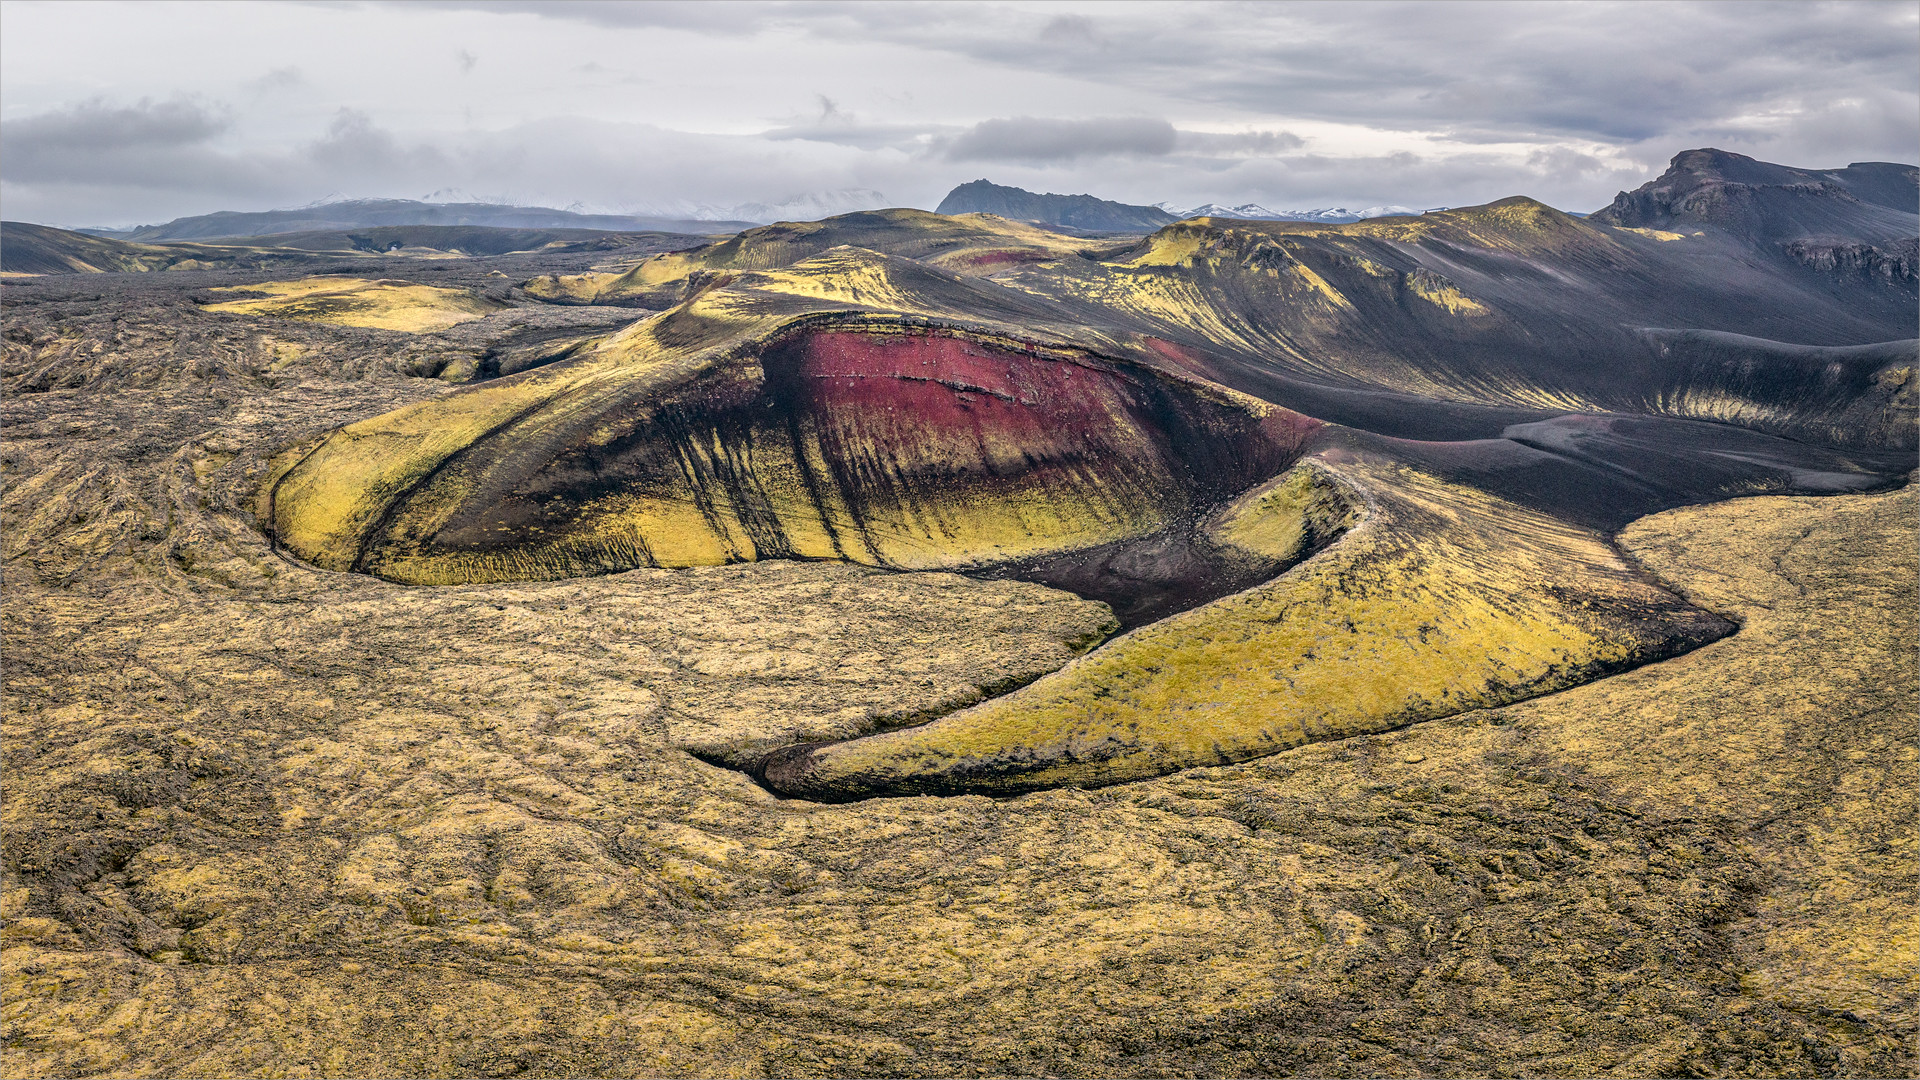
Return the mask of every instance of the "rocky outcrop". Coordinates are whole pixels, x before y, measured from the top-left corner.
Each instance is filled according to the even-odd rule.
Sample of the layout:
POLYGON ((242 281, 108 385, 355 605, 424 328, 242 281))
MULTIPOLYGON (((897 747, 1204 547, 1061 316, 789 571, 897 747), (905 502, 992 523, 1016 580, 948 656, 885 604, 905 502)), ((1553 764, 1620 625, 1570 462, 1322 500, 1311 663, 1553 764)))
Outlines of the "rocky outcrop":
POLYGON ((1920 238, 1879 246, 1836 240, 1811 238, 1783 243, 1782 250, 1794 261, 1822 273, 1870 283, 1886 284, 1914 291, 1916 287, 1916 263, 1920 261, 1920 238))

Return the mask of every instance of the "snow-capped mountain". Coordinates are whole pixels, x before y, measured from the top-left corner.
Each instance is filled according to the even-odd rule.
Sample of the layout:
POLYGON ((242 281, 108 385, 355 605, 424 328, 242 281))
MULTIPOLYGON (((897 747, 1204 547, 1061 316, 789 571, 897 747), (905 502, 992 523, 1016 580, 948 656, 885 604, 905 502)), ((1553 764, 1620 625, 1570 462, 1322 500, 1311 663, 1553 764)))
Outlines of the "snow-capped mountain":
POLYGON ((1371 207, 1357 211, 1342 207, 1301 210, 1274 211, 1253 203, 1230 207, 1212 202, 1183 211, 1163 202, 1160 207, 1183 219, 1203 217, 1217 217, 1247 220, 1278 220, 1344 224, 1375 217, 1406 214, 1417 215, 1420 210, 1394 204, 1371 207))
POLYGON ((844 213, 882 208, 892 205, 884 194, 876 190, 856 188, 804 193, 773 203, 748 203, 729 206, 699 205, 690 207, 688 215, 697 220, 732 221, 736 220, 763 223, 779 221, 814 221, 844 213))
POLYGON ((1221 217, 1248 220, 1282 220, 1284 216, 1252 203, 1231 207, 1215 203, 1209 203, 1183 211, 1162 202, 1161 207, 1184 219, 1203 217, 1221 217))

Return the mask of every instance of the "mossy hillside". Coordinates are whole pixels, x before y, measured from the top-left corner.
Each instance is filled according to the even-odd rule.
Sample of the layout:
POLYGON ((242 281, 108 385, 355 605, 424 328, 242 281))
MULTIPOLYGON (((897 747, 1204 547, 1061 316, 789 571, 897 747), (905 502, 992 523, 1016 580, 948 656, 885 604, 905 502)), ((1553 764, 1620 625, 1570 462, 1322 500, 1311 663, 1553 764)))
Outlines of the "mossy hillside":
POLYGON ((324 565, 424 584, 558 577, 652 565, 703 565, 771 557, 837 558, 905 569, 979 565, 1141 536, 1203 509, 1192 486, 1250 485, 1283 462, 1306 429, 1266 431, 1273 407, 1185 372, 1009 336, 1021 308, 974 303, 976 287, 937 269, 842 245, 782 270, 720 274, 676 307, 563 361, 340 430, 274 482, 275 532, 293 551, 324 565), (821 319, 902 352, 869 369, 782 375, 772 387, 763 355, 791 337, 824 329, 821 319), (929 319, 984 307, 986 316, 945 330, 929 319), (1219 459, 1196 474, 1183 464, 1196 451, 1219 459))
POLYGON ((523 287, 538 299, 562 303, 633 303, 662 308, 683 298, 689 279, 704 272, 777 270, 793 266, 836 247, 851 246, 922 262, 968 276, 989 274, 1008 266, 1047 262, 1113 246, 1066 236, 988 214, 945 216, 908 208, 861 212, 813 222, 784 222, 749 230, 725 240, 689 251, 656 255, 623 272, 544 276, 527 281, 523 287))
POLYGON ((431 333, 492 314, 505 306, 467 290, 434 287, 391 279, 367 279, 321 276, 283 282, 270 282, 240 287, 217 288, 214 292, 232 291, 265 292, 268 296, 242 298, 207 305, 210 311, 259 315, 413 333, 431 333))
POLYGON ((1176 384, 1133 385, 1127 372, 1070 350, 1008 349, 976 334, 937 333, 861 320, 769 339, 753 354, 714 366, 628 410, 563 403, 523 416, 450 458, 415 490, 394 501, 363 565, 381 576, 418 583, 551 577, 651 565, 700 565, 765 558, 831 558, 907 570, 977 565, 1108 543, 1152 532, 1205 506, 1207 483, 1195 490, 1187 462, 1204 450, 1225 462, 1209 482, 1253 483, 1261 461, 1277 462, 1284 452, 1263 429, 1258 411, 1192 399, 1176 384), (1170 414, 1187 418, 1190 439, 1175 441, 1154 426, 1170 414))
POLYGON ((1481 493, 1385 464, 1336 454, 1310 460, 1225 518, 1227 535, 1298 550, 1297 536, 1341 523, 1329 487, 1366 516, 1327 550, 1265 585, 1134 631, 1022 690, 916 728, 776 754, 764 769, 768 784, 788 794, 830 800, 922 792, 1010 792, 1066 785, 1092 786, 1259 757, 1305 743, 1353 736, 1531 697, 1690 648, 1728 632, 1732 626, 1640 578, 1601 537, 1481 493), (1288 523, 1260 524, 1263 517, 1293 518, 1288 523))

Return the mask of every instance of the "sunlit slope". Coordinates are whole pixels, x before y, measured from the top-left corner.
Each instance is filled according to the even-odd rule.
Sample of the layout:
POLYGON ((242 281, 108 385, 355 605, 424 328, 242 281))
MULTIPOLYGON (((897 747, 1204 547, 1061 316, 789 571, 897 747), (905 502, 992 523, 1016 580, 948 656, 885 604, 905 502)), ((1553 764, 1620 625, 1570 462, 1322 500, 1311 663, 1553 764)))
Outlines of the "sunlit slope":
POLYGON ((265 509, 278 539, 315 563, 419 584, 560 577, 656 565, 687 566, 776 557, 830 558, 900 568, 975 566, 1130 539, 1188 520, 1284 467, 1313 423, 1194 377, 1061 339, 1036 340, 1020 297, 917 264, 854 249, 838 249, 784 270, 738 274, 577 357, 339 430, 302 457, 284 460, 265 509))
POLYGON ((1731 624, 1648 582, 1599 536, 1495 498, 1392 465, 1337 452, 1309 460, 1231 509, 1217 529, 1241 543, 1298 547, 1317 536, 1345 534, 1324 551, 1267 584, 1136 630, 1019 691, 914 728, 776 753, 760 767, 767 784, 787 794, 828 801, 917 793, 1007 793, 1066 785, 1098 785, 1254 758, 1308 742, 1346 737, 1547 693, 1694 647, 1731 631, 1731 624))
POLYGON ((625 272, 544 276, 523 284, 528 294, 550 302, 616 304, 663 309, 684 299, 689 286, 698 287, 707 272, 782 269, 845 245, 924 262, 959 274, 985 274, 1013 265, 1047 262, 1114 245, 1079 239, 987 214, 944 216, 908 208, 852 213, 816 222, 784 222, 752 229, 702 248, 656 256, 625 272))
POLYGON ((320 275, 292 281, 213 289, 213 292, 265 292, 266 297, 248 297, 206 305, 211 311, 267 316, 416 333, 434 332, 491 314, 504 306, 464 289, 441 288, 392 279, 373 280, 320 275))

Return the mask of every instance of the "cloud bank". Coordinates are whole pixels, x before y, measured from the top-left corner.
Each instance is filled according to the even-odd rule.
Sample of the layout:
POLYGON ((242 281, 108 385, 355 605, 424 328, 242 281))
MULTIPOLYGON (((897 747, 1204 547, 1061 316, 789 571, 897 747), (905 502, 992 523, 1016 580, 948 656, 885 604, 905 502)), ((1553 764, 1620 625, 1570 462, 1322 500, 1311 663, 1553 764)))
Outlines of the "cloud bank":
POLYGON ((804 205, 817 193, 854 191, 898 205, 933 206, 952 185, 985 172, 998 182, 1141 202, 1258 202, 1271 206, 1474 203, 1523 192, 1571 209, 1590 209, 1653 174, 1678 150, 1708 144, 1804 167, 1915 158, 1920 139, 1920 76, 1911 53, 1920 9, 1901 3, 1432 3, 1079 5, 759 3, 719 5, 602 2, 115 6, 9 2, 0 8, 0 195, 7 217, 67 224, 129 224, 218 209, 259 209, 343 197, 417 197, 430 192, 611 211, 671 213, 749 203, 804 205))

